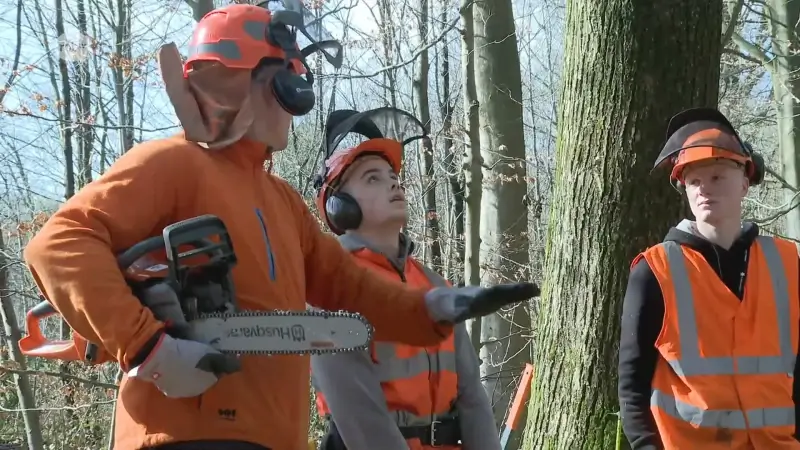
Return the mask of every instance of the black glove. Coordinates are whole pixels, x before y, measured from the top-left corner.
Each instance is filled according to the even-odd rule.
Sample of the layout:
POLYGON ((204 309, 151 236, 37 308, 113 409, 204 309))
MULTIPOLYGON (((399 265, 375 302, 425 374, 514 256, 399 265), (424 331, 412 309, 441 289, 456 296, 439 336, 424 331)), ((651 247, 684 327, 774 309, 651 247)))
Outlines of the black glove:
POLYGON ((541 290, 535 283, 515 283, 513 284, 503 284, 490 287, 470 286, 455 288, 435 288, 427 293, 425 299, 431 318, 439 322, 459 323, 469 319, 478 318, 493 313, 506 306, 528 300, 539 295, 541 290))

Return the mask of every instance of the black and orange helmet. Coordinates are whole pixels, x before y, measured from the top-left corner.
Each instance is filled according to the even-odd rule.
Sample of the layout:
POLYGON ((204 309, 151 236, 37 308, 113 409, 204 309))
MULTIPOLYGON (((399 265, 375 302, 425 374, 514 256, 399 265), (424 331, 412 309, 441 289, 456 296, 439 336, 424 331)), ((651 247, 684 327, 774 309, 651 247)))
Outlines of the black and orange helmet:
POLYGON ((749 145, 742 140, 728 119, 716 108, 695 108, 681 112, 672 118, 668 126, 666 142, 654 165, 654 169, 672 166, 669 180, 682 183, 684 168, 691 163, 711 159, 726 159, 742 164, 752 184, 759 184, 763 176, 763 161, 758 155, 754 155, 749 145))
POLYGON ((345 172, 360 156, 375 155, 383 157, 391 166, 396 173, 400 173, 405 145, 426 136, 426 129, 420 121, 408 112, 393 107, 383 107, 359 113, 353 110, 339 110, 331 112, 326 123, 325 139, 322 145, 324 159, 315 180, 315 187, 317 191, 315 202, 322 219, 336 234, 341 234, 327 217, 326 204, 327 200, 345 172), (359 143, 347 142, 357 134, 363 141, 359 143), (338 149, 343 143, 345 148, 338 149))

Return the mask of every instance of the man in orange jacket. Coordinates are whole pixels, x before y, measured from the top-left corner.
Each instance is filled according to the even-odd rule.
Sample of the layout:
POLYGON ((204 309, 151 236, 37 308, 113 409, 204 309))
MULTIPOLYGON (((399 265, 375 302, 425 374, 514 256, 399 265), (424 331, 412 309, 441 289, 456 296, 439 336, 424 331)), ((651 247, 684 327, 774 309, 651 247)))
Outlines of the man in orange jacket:
MULTIPOLYGON (((479 362, 464 325, 459 324, 452 335, 438 345, 416 346, 375 340, 367 352, 312 356, 312 381, 317 390, 318 413, 327 419, 328 429, 320 450, 372 449, 391 450, 418 450, 434 448, 476 450, 501 450, 499 438, 490 403, 480 379, 479 362)), ((403 144, 424 135, 424 126, 408 113, 392 108, 380 108, 360 113, 350 110, 334 111, 328 121, 329 138, 326 143, 334 148, 337 140, 359 134, 368 139, 356 146, 336 151, 327 159, 318 182, 317 205, 321 216, 358 263, 374 272, 377 276, 425 289, 450 284, 411 256, 414 245, 401 231, 407 220, 406 198, 397 178, 402 164, 403 144), (399 135, 387 136, 389 129, 402 130, 399 135)))
POLYGON ((684 220, 669 231, 663 242, 644 251, 634 259, 624 301, 619 354, 619 396, 624 431, 634 450, 735 449, 775 450, 798 449, 795 420, 798 396, 796 357, 798 349, 800 303, 798 251, 793 243, 779 238, 762 236, 754 223, 742 222, 742 201, 750 186, 762 182, 765 170, 763 159, 742 141, 727 118, 716 109, 700 108, 678 113, 669 124, 666 143, 655 167, 671 166, 670 182, 686 197, 696 220, 684 220))
POLYGON ((239 366, 217 367, 214 374, 202 362, 219 353, 206 344, 175 338, 164 332, 165 324, 133 296, 116 264, 115 254, 161 231, 167 225, 206 213, 222 218, 236 246, 238 263, 233 270, 238 305, 245 310, 305 310, 306 300, 325 309, 361 312, 375 327, 375 338, 418 345, 435 345, 451 334, 452 324, 490 312, 503 304, 532 297, 534 285, 499 286, 478 291, 403 288, 358 267, 333 237, 323 234, 298 193, 282 180, 263 170, 273 153, 286 148, 292 116, 306 115, 315 103, 304 51, 298 51, 291 27, 264 8, 239 4, 213 10, 198 23, 190 42, 188 59, 184 64, 174 44, 163 47, 158 55, 166 88, 185 133, 181 135, 142 143, 129 150, 103 175, 68 200, 29 243, 24 255, 37 286, 75 331, 113 356, 126 374, 121 383, 116 418, 115 449, 153 449, 299 450, 307 448, 309 358, 296 356, 242 356, 239 366))

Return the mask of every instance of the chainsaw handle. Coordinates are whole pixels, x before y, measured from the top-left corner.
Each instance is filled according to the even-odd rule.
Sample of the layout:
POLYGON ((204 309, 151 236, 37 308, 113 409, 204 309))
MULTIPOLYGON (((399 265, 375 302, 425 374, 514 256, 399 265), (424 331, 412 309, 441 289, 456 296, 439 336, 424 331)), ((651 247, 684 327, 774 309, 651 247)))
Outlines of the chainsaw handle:
POLYGON ((165 245, 163 236, 160 235, 149 238, 134 245, 117 256, 117 261, 118 265, 123 271, 128 268, 139 259, 151 252, 158 250, 163 249, 165 245))
MULTIPOLYGON (((85 342, 85 345, 79 345, 75 340, 48 340, 42 332, 41 321, 47 317, 58 314, 58 312, 52 304, 44 300, 32 308, 26 315, 26 326, 27 334, 19 342, 21 352, 26 355, 52 359, 71 361, 84 360, 92 363, 96 358, 99 352, 97 344, 90 342, 85 342)), ((137 260, 152 251, 158 250, 164 247, 164 240, 162 236, 155 236, 132 246, 117 256, 118 265, 124 271, 137 260)), ((85 341, 81 338, 81 344, 85 341)))
POLYGON ((45 300, 43 300, 29 311, 28 316, 33 318, 42 319, 58 313, 54 306, 45 300))
POLYGON ((70 340, 48 340, 42 332, 40 322, 47 317, 58 314, 58 311, 46 300, 39 303, 27 312, 25 320, 27 333, 19 342, 20 351, 25 355, 42 357, 49 359, 56 359, 70 361, 82 360, 84 356, 74 341, 70 340))
MULTIPOLYGON (((26 355, 65 361, 74 361, 83 360, 94 363, 100 352, 97 344, 88 341, 73 331, 73 340, 49 340, 43 335, 40 322, 45 318, 59 313, 54 306, 42 297, 43 301, 34 306, 26 315, 26 324, 27 334, 19 342, 20 351, 26 355)), ((220 219, 211 215, 206 215, 180 222, 166 228, 162 234, 149 238, 134 245, 117 255, 118 266, 123 272, 141 258, 154 251, 168 248, 168 257, 171 250, 176 251, 177 245, 189 245, 197 248, 214 244, 204 237, 214 230, 228 240, 228 244, 232 245, 224 225, 220 219)))

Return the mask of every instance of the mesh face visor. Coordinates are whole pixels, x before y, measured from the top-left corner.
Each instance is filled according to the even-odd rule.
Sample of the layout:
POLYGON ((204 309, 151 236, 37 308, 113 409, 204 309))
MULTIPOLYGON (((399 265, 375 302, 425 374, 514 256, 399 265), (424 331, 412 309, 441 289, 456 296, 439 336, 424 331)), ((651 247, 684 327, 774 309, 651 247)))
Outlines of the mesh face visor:
POLYGON ((326 183, 333 184, 354 160, 365 154, 373 153, 383 157, 390 163, 396 172, 400 171, 402 165, 404 145, 422 138, 426 135, 425 127, 417 118, 405 111, 395 108, 383 107, 363 112, 352 110, 336 110, 330 114, 326 123, 325 139, 321 145, 324 161, 315 179, 315 186, 318 190, 326 183))
POLYGON ((682 172, 688 164, 700 161, 719 158, 733 161, 745 166, 751 161, 751 157, 744 147, 742 142, 733 130, 715 121, 694 121, 680 128, 670 136, 654 165, 655 169, 672 166, 670 178, 679 181, 683 180, 682 172))
POLYGON ((396 108, 384 107, 351 115, 336 123, 328 122, 331 126, 326 134, 326 141, 325 145, 326 157, 330 157, 335 152, 342 149, 358 147, 363 141, 382 138, 397 141, 402 148, 409 143, 421 138, 425 135, 425 129, 422 123, 412 115, 396 108))
POLYGON ((327 14, 322 14, 318 19, 314 13, 304 6, 301 0, 265 0, 256 5, 262 7, 272 12, 272 20, 287 26, 290 30, 293 41, 303 48, 300 50, 301 60, 305 66, 305 59, 316 53, 322 54, 327 61, 337 69, 341 67, 343 60, 342 44, 332 36, 322 25, 321 20, 327 14))

